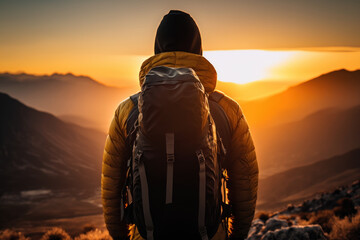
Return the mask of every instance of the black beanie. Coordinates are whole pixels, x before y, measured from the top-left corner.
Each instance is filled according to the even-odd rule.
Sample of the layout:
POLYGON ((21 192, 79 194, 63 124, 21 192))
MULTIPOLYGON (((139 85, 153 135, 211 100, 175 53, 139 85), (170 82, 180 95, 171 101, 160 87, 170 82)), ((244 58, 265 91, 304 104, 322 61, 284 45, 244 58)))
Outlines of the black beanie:
POLYGON ((178 51, 182 51, 202 55, 202 49, 201 38, 199 30, 195 22, 192 17, 188 14, 184 12, 177 10, 171 10, 168 14, 164 16, 157 30, 155 41, 155 54, 165 52, 178 51))

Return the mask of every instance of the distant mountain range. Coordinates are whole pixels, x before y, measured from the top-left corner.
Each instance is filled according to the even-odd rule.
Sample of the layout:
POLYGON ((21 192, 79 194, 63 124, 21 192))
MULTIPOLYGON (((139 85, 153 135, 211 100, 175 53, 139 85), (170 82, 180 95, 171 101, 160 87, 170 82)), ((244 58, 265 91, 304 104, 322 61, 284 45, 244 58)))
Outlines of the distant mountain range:
POLYGON ((58 116, 72 116, 71 121, 75 119, 75 123, 88 127, 100 129, 105 132, 107 129, 111 119, 117 106, 123 99, 136 92, 137 89, 108 87, 86 76, 75 76, 72 74, 56 74, 39 76, 27 74, 14 74, 4 73, 0 75, 0 87, 1 91, 9 94, 14 97, 39 110, 46 111, 58 116))
POLYGON ((354 71, 348 71, 343 69, 325 74, 310 80, 291 87, 280 93, 264 98, 248 102, 244 102, 241 106, 251 126, 257 127, 272 126, 301 119, 312 113, 316 112, 323 109, 335 107, 344 108, 360 105, 360 70, 354 71))
MULTIPOLYGON (((258 127, 269 126, 299 120, 312 113, 326 108, 337 107, 343 108, 360 105, 360 71, 348 71, 343 69, 322 75, 287 89, 290 83, 273 81, 269 82, 256 82, 245 84, 241 84, 218 82, 217 88, 240 102, 242 107, 251 126, 258 127), (284 91, 267 97, 267 92, 272 92, 278 89, 284 89, 284 91), (265 97, 251 101, 243 101, 248 99, 252 96, 265 97)), ((57 116, 66 116, 66 120, 85 126, 99 129, 106 131, 116 107, 123 100, 139 89, 108 87, 86 76, 75 76, 71 74, 58 74, 38 76, 27 74, 16 74, 2 73, 0 77, 0 90, 38 109, 49 112, 57 116)))
POLYGON ((312 163, 335 155, 342 154, 356 148, 360 147, 360 105, 346 109, 331 108, 318 111, 308 116, 301 120, 266 128, 254 128, 252 132, 256 145, 260 168, 262 171, 262 176, 268 176, 287 169, 312 163))
MULTIPOLYGON (((257 127, 271 126, 293 121, 299 120, 314 112, 327 108, 336 107, 343 108, 360 105, 360 70, 354 71, 348 71, 343 69, 328 73, 288 88, 289 83, 273 81, 267 82, 256 82, 245 84, 218 82, 217 88, 240 102, 251 127, 257 127), (283 92, 268 96, 268 92, 277 91, 284 88, 283 92), (249 101, 244 100, 255 97, 266 97, 249 101)), ((85 126, 99 129, 106 131, 115 109, 120 102, 138 90, 138 88, 118 88, 106 86, 86 76, 75 76, 71 74, 58 74, 37 76, 28 74, 16 74, 2 73, 0 77, 0 89, 23 102, 40 110, 46 111, 61 117, 65 116, 66 121, 70 121, 85 126)))
POLYGON ((94 189, 100 186, 100 174, 102 154, 106 135, 98 131, 63 122, 63 121, 48 113, 38 111, 25 105, 6 94, 0 93, 0 184, 1 188, 0 195, 5 192, 12 192, 39 189, 94 189))
POLYGON ((290 169, 261 180, 259 186, 258 205, 260 209, 271 209, 275 207, 284 206, 288 203, 293 203, 297 201, 301 201, 314 195, 314 193, 328 191, 338 186, 346 185, 356 180, 360 179, 360 147, 344 154, 336 156, 308 165, 290 169))

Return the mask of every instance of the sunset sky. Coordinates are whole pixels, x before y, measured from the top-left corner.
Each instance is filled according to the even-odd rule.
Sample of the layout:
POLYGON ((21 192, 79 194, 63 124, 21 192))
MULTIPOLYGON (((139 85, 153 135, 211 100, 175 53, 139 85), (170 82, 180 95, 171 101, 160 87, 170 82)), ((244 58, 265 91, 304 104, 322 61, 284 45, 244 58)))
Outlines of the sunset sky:
POLYGON ((170 9, 178 9, 191 13, 198 25, 202 35, 204 54, 216 67, 220 80, 242 83, 259 80, 293 81, 297 82, 330 71, 341 68, 352 70, 360 69, 360 0, 306 0, 296 1, 292 0, 204 1, 175 1, 171 0, 154 1, 76 0, 0 0, 0 72, 26 72, 32 74, 70 73, 88 75, 105 84, 116 86, 131 86, 137 83, 137 75, 142 61, 153 54, 153 47, 156 29, 162 18, 170 9))

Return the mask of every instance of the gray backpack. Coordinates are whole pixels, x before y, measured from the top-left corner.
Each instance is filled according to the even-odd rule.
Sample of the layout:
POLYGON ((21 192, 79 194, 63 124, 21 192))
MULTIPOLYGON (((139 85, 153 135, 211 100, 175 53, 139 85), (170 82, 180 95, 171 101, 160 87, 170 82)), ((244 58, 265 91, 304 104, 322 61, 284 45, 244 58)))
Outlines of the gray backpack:
MULTIPOLYGON (((225 210, 224 197, 222 193, 223 181, 223 176, 221 159, 225 156, 225 149, 213 118, 222 119, 222 132, 229 140, 230 130, 226 115, 218 103, 210 98, 194 71, 190 68, 171 68, 162 66, 151 69, 146 76, 141 92, 131 97, 135 106, 129 117, 127 124, 129 136, 128 145, 132 147, 128 164, 129 168, 127 182, 123 195, 127 200, 126 217, 129 222, 135 223, 141 236, 146 239, 209 239, 214 236, 224 215, 225 210)), ((218 101, 224 95, 218 94, 218 101)))

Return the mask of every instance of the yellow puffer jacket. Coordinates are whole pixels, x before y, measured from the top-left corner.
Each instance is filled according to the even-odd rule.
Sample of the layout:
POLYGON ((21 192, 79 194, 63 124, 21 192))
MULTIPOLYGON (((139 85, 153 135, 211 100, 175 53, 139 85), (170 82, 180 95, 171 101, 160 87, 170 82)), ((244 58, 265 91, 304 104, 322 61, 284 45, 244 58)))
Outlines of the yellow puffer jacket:
MULTIPOLYGON (((246 120, 238 104, 230 98, 225 96, 219 102, 228 116, 232 133, 231 145, 224 165, 227 170, 229 179, 228 186, 228 197, 233 210, 232 229, 232 237, 241 239, 246 237, 253 217, 257 198, 258 174, 258 166, 254 146, 246 120)), ((120 204, 121 190, 125 181, 126 163, 128 158, 127 153, 128 146, 126 146, 125 139, 127 138, 126 127, 126 121, 131 110, 134 106, 129 98, 121 102, 115 112, 115 115, 110 126, 103 156, 101 188, 102 192, 102 199, 105 222, 111 236, 114 238, 124 237, 129 233, 126 224, 120 220, 121 213, 120 204)), ((204 57, 194 54, 182 52, 167 52, 152 56, 143 63, 141 69, 139 76, 140 84, 142 84, 147 73, 151 69, 157 66, 180 67, 190 67, 196 72, 206 91, 214 92, 217 80, 217 75, 213 66, 204 57)))

